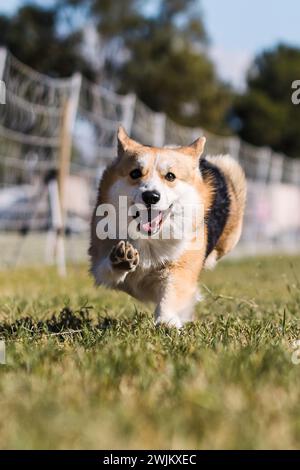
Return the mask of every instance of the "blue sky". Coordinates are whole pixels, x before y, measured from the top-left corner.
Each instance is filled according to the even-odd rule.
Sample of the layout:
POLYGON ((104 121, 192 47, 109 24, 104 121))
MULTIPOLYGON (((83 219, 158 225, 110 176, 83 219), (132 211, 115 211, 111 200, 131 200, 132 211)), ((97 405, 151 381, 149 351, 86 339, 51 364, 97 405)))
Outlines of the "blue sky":
MULTIPOLYGON (((255 54, 263 49, 268 48, 281 41, 300 46, 300 0, 199 0, 199 8, 201 7, 204 14, 206 27, 211 40, 210 53, 222 78, 231 82, 239 88, 243 87, 245 74, 255 54)), ((0 0, 0 13, 11 13, 19 6, 24 3, 24 0, 0 0)), ((44 5, 51 4, 52 0, 37 0, 37 3, 44 5)))
POLYGON ((263 49, 268 48, 281 41, 300 46, 300 0, 201 0, 202 7, 205 17, 205 24, 211 39, 211 54, 214 59, 223 78, 231 80, 238 86, 242 86, 245 73, 254 56, 263 49))

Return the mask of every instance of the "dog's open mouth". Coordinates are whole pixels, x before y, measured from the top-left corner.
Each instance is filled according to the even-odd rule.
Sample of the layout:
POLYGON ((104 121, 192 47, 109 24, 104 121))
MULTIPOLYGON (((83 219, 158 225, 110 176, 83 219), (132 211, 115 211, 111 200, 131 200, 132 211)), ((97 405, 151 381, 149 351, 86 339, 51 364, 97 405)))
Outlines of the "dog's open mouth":
POLYGON ((139 222, 137 226, 137 230, 144 234, 149 235, 149 236, 158 233, 164 221, 166 220, 170 213, 172 208, 172 204, 168 209, 164 210, 160 210, 154 209, 150 207, 145 209, 141 211, 137 211, 134 217, 135 219, 139 218, 139 222))

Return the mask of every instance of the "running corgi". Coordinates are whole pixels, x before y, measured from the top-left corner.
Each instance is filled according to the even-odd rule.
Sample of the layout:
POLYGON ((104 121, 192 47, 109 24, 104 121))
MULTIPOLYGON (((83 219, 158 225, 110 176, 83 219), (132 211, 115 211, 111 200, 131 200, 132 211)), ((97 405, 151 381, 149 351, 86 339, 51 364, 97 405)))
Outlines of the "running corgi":
POLYGON ((188 146, 159 148, 142 145, 129 137, 121 126, 118 131, 118 156, 104 172, 99 188, 96 207, 93 214, 91 226, 91 242, 89 252, 91 260, 91 271, 97 284, 121 290, 142 301, 156 303, 155 318, 157 324, 161 323, 179 328, 193 319, 194 306, 198 298, 198 277, 203 268, 212 268, 220 258, 232 250, 239 240, 241 234, 246 196, 246 181, 243 171, 237 162, 229 156, 202 156, 206 140, 203 136, 188 146))

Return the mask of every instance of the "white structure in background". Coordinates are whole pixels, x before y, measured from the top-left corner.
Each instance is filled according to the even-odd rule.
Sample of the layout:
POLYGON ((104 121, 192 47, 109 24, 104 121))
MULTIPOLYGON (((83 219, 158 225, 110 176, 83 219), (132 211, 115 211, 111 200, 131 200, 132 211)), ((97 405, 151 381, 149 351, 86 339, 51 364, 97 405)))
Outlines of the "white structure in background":
POLYGON ((6 89, 5 82, 2 80, 0 80, 0 105, 2 105, 6 103, 6 89))
MULTIPOLYGON (((18 262, 53 260, 54 254, 53 243, 62 244, 65 230, 71 236, 66 246, 66 255, 69 260, 79 260, 86 256, 90 213, 96 196, 96 188, 104 167, 115 156, 116 130, 120 122, 134 138, 149 145, 187 144, 203 133, 207 138, 207 153, 230 153, 243 165, 249 181, 249 192, 244 235, 239 247, 247 253, 300 246, 300 224, 298 208, 300 204, 300 162, 273 152, 268 148, 258 148, 245 143, 236 137, 220 137, 212 135, 200 128, 190 128, 179 126, 163 114, 153 112, 133 95, 121 96, 107 89, 89 82, 79 74, 67 79, 54 79, 39 73, 24 65, 4 49, 0 49, 0 79, 6 84, 6 105, 0 105, 0 225, 2 233, 0 240, 5 238, 5 264, 9 265, 18 262), (61 210, 61 228, 57 228, 57 214, 53 217, 53 192, 46 188, 45 180, 51 171, 57 171, 57 185, 60 205, 55 208, 61 210), (30 239, 48 230, 48 242, 44 244, 44 255, 37 256, 37 243, 33 251, 29 251, 30 239), (9 241, 14 232, 14 243, 9 253, 9 241), (84 240, 83 248, 79 250, 79 240, 84 240)), ((63 249, 58 249, 57 262, 64 271, 63 249)))

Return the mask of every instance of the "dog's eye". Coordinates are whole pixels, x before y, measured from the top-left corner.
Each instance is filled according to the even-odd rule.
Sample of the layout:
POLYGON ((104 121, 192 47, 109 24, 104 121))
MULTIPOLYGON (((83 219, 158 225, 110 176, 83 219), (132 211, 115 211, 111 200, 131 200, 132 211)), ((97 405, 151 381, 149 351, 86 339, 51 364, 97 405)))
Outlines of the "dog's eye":
POLYGON ((130 177, 133 179, 137 179, 141 177, 142 175, 142 173, 140 169, 135 169, 130 172, 130 177))
POLYGON ((165 179, 171 182, 175 180, 176 178, 175 174, 171 172, 169 172, 165 175, 165 179))

